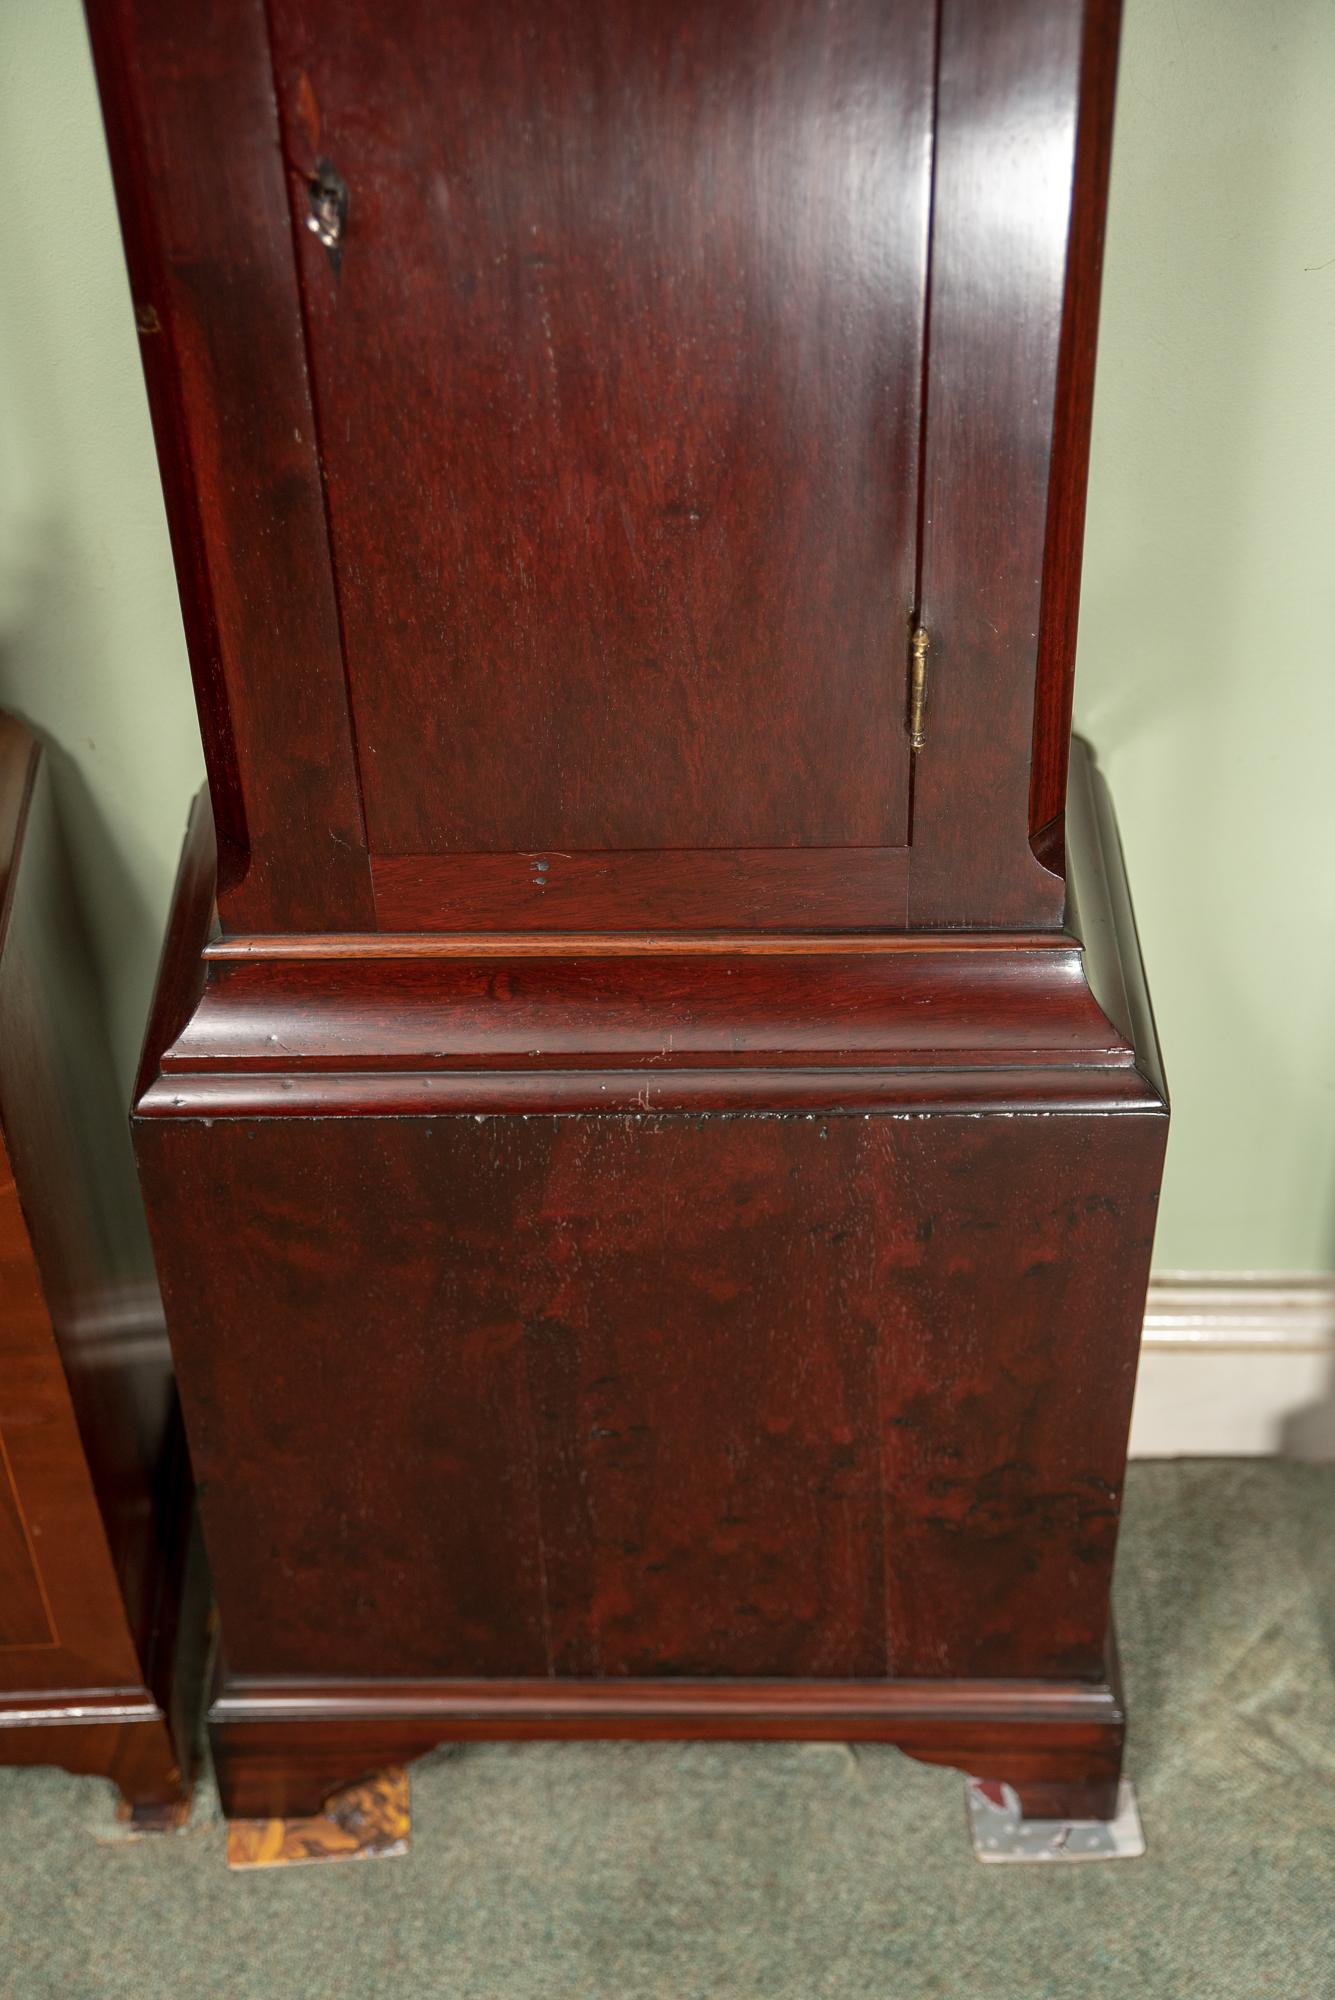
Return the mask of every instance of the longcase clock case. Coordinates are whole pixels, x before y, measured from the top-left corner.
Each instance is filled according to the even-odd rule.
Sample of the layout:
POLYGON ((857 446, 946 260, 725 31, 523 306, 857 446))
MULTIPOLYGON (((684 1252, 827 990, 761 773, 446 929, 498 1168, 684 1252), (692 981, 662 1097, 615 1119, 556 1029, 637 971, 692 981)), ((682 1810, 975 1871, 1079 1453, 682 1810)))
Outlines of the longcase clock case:
POLYGON ((1109 1638, 1109 1591, 1166 1107, 1115 834, 1087 756, 1069 757, 1070 690, 1117 19, 1108 0, 393 0, 91 0, 90 11, 205 742, 210 786, 192 821, 137 1095, 135 1130, 220 1609, 224 1659, 210 1725, 229 1812, 304 1811, 376 1766, 457 1736, 614 1734, 873 1737, 1014 1785, 1027 1812, 1111 1812, 1124 1727, 1109 1638))

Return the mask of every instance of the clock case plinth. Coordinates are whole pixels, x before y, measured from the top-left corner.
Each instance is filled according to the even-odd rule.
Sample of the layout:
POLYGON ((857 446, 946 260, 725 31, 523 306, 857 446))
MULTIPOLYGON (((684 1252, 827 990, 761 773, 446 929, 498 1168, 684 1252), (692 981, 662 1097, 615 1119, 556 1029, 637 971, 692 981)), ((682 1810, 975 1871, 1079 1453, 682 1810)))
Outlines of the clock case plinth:
POLYGON ((1108 1632, 1109 1591, 1167 1107, 1115 833, 1100 781, 1078 745, 1069 807, 1072 924, 1057 934, 984 933, 621 952, 496 944, 489 956, 405 938, 396 959, 350 938, 239 951, 211 934, 210 825, 201 804, 183 869, 134 1122, 223 1619, 226 1662, 209 1719, 228 1812, 310 1812, 345 1782, 446 1740, 484 1736, 786 1736, 878 1739, 1010 1784, 1039 1817, 1112 1812, 1125 1727, 1108 1632))

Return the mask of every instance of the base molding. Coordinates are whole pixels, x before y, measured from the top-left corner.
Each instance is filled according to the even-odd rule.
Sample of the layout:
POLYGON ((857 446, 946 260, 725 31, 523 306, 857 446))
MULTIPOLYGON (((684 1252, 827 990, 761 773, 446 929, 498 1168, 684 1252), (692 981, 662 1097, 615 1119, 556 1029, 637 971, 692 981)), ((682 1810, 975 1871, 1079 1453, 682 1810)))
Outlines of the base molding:
POLYGON ((1130 1450, 1138 1458, 1284 1455, 1309 1460, 1335 1460, 1335 1274, 1244 1273, 1173 1273, 1153 1278, 1148 1296, 1130 1450))
POLYGON ((559 1739, 880 1741, 918 1758, 1012 1784, 1029 1814, 1100 1817, 1113 1811, 1125 1728, 1121 1692, 1111 1671, 1106 1681, 1068 1683, 996 1680, 842 1682, 630 1680, 582 1681, 261 1682, 235 1678, 222 1680, 210 1709, 209 1726, 224 1808, 230 1818, 315 1812, 329 1795, 368 1774, 453 1741, 559 1739))
POLYGON ((106 1777, 120 1790, 125 1815, 143 1829, 178 1825, 187 1809, 193 1772, 183 1766, 179 1730, 148 1689, 142 1687, 113 1690, 87 1690, 7 1696, 0 1700, 0 1764, 16 1766, 55 1766, 76 1775, 106 1777))

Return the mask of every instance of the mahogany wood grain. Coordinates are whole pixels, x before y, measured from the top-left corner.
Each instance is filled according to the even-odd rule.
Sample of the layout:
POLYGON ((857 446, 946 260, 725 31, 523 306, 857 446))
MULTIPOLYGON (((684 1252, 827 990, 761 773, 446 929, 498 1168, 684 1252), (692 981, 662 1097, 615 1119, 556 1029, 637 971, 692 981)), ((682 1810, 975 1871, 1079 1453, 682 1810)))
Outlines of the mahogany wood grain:
POLYGON ((105 1528, 99 1514, 32 1247, 6 1151, 0 1150, 0 1482, 0 1686, 32 1691, 62 1689, 74 1675, 99 1686, 138 1679, 139 1668, 105 1528))
POLYGON ((176 1671, 176 1641, 203 1618, 197 1602, 180 1618, 191 1500, 163 1326, 126 1136, 89 982, 43 756, 26 729, 0 716, 0 1334, 0 1761, 55 1763, 112 1776, 136 1807, 167 1808, 187 1790, 189 1731, 175 1712, 200 1682, 176 1671), (114 1715, 89 1714, 90 1693, 118 1689, 114 1715))
POLYGON ((1076 757, 1064 810, 1069 684, 1116 25, 1114 0, 854 0, 393 2, 91 0, 210 750, 219 902, 204 812, 186 854, 136 1100, 137 1141, 220 1595, 227 1662, 212 1729, 229 1810, 300 1811, 390 1757, 484 1733, 868 1733, 1016 1784, 1028 1809, 1113 1809, 1123 1724, 1107 1650, 1108 1593, 1167 1104, 1114 832, 1088 764, 1076 757), (908 644, 926 628, 926 708, 911 746, 908 644))
POLYGON ((896 847, 905 839, 909 756, 903 702, 905 648, 913 609, 934 41, 931 0, 843 0, 837 11, 795 0, 510 0, 397 0, 389 33, 365 0, 270 0, 283 116, 370 842, 374 853, 896 847), (309 182, 324 159, 348 187, 348 219, 337 261, 306 228, 309 182))
MULTIPOLYGON (((982 1735, 895 1707, 900 1682, 1022 1680, 1047 1683, 1100 1685, 1111 1565, 1164 1124, 1152 1046, 1130 1044, 1084 990, 1085 1027, 1101 1021, 1104 1064, 1053 1046, 1042 1071, 979 1051, 945 1059, 924 1099, 921 1069, 878 1062, 873 1116, 843 1103, 838 1065, 813 1049, 800 1076, 810 1109, 785 1111, 771 1070, 749 1116, 738 1068, 718 1072, 728 1115, 608 1114, 593 1091, 615 1071, 576 1075, 600 1116, 459 1116, 460 1099, 432 1104, 419 1071, 401 1074, 418 1116, 369 1116, 389 1073, 326 1038, 298 1107, 300 1048, 277 1071, 244 1065, 230 1117, 185 1091, 219 1083, 228 1005, 258 1025, 292 973, 364 972, 365 959, 283 961, 215 961, 194 1054, 191 1023, 139 1112, 138 1137, 224 1611, 230 1673, 212 1727, 233 1811, 299 1809, 376 1762, 463 1732, 457 1708, 381 1727, 405 1680, 554 1677, 549 1708, 495 1705, 490 1728, 563 1733, 560 1686, 596 1675, 609 1692, 597 1731, 710 1733, 707 1683, 738 1682, 728 1733, 799 1730, 793 1710, 748 1706, 758 1675, 820 1705, 822 1685, 878 1681, 884 1738, 1016 1783, 1034 1802, 1111 1800, 1122 1739, 1110 1721, 1073 1745, 999 1721, 982 1735), (338 1716, 267 1706, 275 1678, 381 1682, 361 1714, 355 1685, 338 1716), (618 1709, 617 1687, 668 1674, 682 1683, 680 1709, 618 1709), (228 1215, 227 1257, 213 1256, 213 1217, 228 1215), (272 982, 247 999, 228 983, 256 973, 272 982), (270 1336, 273 1300, 282 1299, 282 1344, 270 1336)), ((963 967, 1015 977, 1023 953, 931 947, 808 959, 818 977, 931 972, 946 1016, 963 967)), ((1087 922, 1119 953, 1134 946, 1109 882, 1118 857, 1103 845, 1080 869, 1087 922)), ((598 969, 660 980, 644 1017, 654 1021, 693 961, 651 956, 598 969)), ((498 967, 401 959, 395 977, 446 979, 483 994, 498 967)), ((567 963, 538 955, 499 967, 502 1010, 513 978, 568 980, 567 963)), ((1071 939, 1029 955, 1060 975, 1084 953, 1071 939)), ((1033 1029, 1061 1032, 1049 971, 1033 1029)), ((832 1016, 828 988, 808 994, 811 1027, 832 1016)), ((773 979, 772 954, 736 960, 773 979)), ((398 1006, 366 1025, 384 1041, 398 1006)))
POLYGON ((534 859, 625 851, 624 885, 569 904, 557 926, 1059 924, 1062 792, 1116 25, 1116 0, 941 0, 851 1, 838 20, 798 0, 682 10, 603 0, 568 23, 546 6, 508 40, 495 9, 398 0, 387 33, 359 0, 274 5, 270 50, 262 0, 89 0, 206 742, 220 848, 220 914, 229 930, 526 926, 568 895, 531 890, 534 859), (857 849, 896 847, 909 835, 905 653, 914 614, 929 627, 928 731, 915 762, 908 899, 811 901, 806 878, 741 880, 725 855, 779 847, 848 875, 857 849), (335 258, 306 227, 322 160, 348 187, 345 235, 335 258), (363 786, 389 903, 374 914, 362 818, 363 786), (498 874, 425 870, 483 849, 498 874))
POLYGON ((27 1522, 23 1515, 7 1448, 0 1432, 0 1649, 54 1645, 55 1635, 27 1522))
POLYGON ((374 925, 319 463, 262 0, 94 0, 88 8, 166 494, 219 837, 218 899, 225 919, 241 928, 336 928, 374 925))
POLYGON ((1015 1088, 1022 1085, 1025 1105, 1053 1112, 1097 1108, 1105 1117, 1161 1105, 1162 1099, 1136 1068, 1083 1070, 1022 1065, 1006 1070, 958 1069, 942 1064, 921 1068, 826 1068, 676 1070, 472 1071, 366 1070, 280 1074, 261 1072, 179 1072, 153 1083, 140 1101, 137 1114, 144 1119, 304 1118, 325 1113, 377 1116, 447 1113, 474 1116, 588 1113, 711 1112, 895 1113, 955 1106, 974 1116, 1012 1114, 1015 1088))
POLYGON ((799 917, 813 931, 902 928, 907 901, 910 857, 908 847, 794 848, 727 850, 723 849, 532 853, 376 857, 371 864, 377 917, 385 930, 474 931, 480 927, 526 931, 633 931, 648 909, 663 928, 791 929, 799 917))
POLYGON ((140 1137, 231 1666, 240 1673, 844 1676, 1090 1675, 1100 1656, 1162 1136, 1162 1114, 1025 1113, 1019 1081, 1011 1117, 842 1115, 346 1118, 145 1122, 140 1137), (212 1215, 229 1214, 228 1258, 201 1284, 212 1215), (269 1332, 272 1299, 284 1300, 281 1348, 269 1332), (375 1355, 375 1400, 364 1396, 368 1347, 375 1355), (340 1443, 355 1415, 358 1447, 340 1443))
POLYGON ((162 1074, 227 1068, 295 1074, 305 1069, 672 1068, 909 1065, 953 1066, 969 1054, 1005 1065, 1049 1065, 1057 1052, 1091 1066, 1130 1067, 1134 1047, 1097 1004, 1085 979, 1079 949, 1072 941, 1063 955, 1050 950, 832 956, 793 952, 784 959, 751 956, 602 958, 596 949, 558 959, 402 959, 394 967, 392 1014, 384 1010, 385 969, 369 959, 220 962, 190 1019, 159 1057, 162 1074))
POLYGON ((348 1773, 423 1754, 443 1742, 499 1739, 642 1739, 889 1741, 924 1761, 953 1764, 1014 1784, 1026 1809, 1043 1816, 1111 1817, 1114 1806, 1126 1718, 1114 1667, 1106 1678, 1090 1682, 920 1681, 835 1682, 524 1681, 267 1684, 225 1674, 210 1710, 219 1788, 227 1814, 310 1812, 348 1782, 348 1773))
POLYGON ((1069 952, 1072 940, 1063 932, 985 932, 823 934, 804 932, 745 933, 610 933, 583 931, 540 934, 488 933, 357 933, 208 936, 199 953, 206 965, 267 959, 395 961, 414 958, 496 959, 649 957, 666 954, 681 957, 797 957, 907 954, 916 958, 936 952, 956 954, 1005 950, 1069 952))
MULTIPOLYGON (((915 767, 910 925, 1059 924, 1065 890, 1030 847, 1035 716, 1057 718, 1069 730, 1069 654, 1078 566, 1097 270, 1097 224, 1115 65, 1116 4, 1094 0, 1078 5, 1043 0, 947 0, 942 9, 934 179, 921 616, 932 638, 929 729, 915 767), (1083 201, 1081 234, 1071 241, 1071 191, 1079 173, 1083 201), (1082 115, 1095 162, 1086 170, 1076 150, 1082 115), (1063 403, 1058 398, 1064 323, 1070 328, 1063 403), (1049 498, 1054 492, 1060 548, 1049 549, 1049 498), (1077 268, 1081 290, 1078 310, 1067 305, 1077 268), (1044 610, 1058 625, 1044 645, 1044 610)), ((1065 759, 1045 720, 1043 798, 1054 795, 1053 770, 1065 759)))
POLYGON ((1049 483, 1031 785, 1031 833, 1037 850, 1050 864, 1062 869, 1061 836, 1070 737, 1104 233, 1112 141, 1113 86, 1116 73, 1121 0, 1100 0, 1086 13, 1082 51, 1076 157, 1056 387, 1051 476, 1049 483))

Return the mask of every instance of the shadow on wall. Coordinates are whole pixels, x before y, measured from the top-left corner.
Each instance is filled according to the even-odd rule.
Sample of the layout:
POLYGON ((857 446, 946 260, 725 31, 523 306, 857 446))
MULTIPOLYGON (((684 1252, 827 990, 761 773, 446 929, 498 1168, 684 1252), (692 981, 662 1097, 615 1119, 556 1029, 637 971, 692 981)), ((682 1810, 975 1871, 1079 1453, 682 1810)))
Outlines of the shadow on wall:
POLYGON ((123 1095, 128 1098, 189 799, 200 780, 201 761, 171 561, 100 115, 80 0, 41 0, 41 5, 0 7, 0 239, 0 700, 50 746, 56 795, 123 1095))
MULTIPOLYGON (((137 1008, 131 999, 131 1036, 136 1012, 141 1026, 146 1020, 151 979, 161 944, 162 916, 141 892, 141 885, 125 863, 118 829, 109 823, 79 764, 43 724, 40 706, 36 709, 26 699, 35 663, 63 631, 66 644, 80 644, 68 628, 81 620, 68 618, 69 595, 60 591, 53 565, 50 608, 35 603, 31 625, 20 623, 9 639, 0 644, 0 707, 26 723, 44 744, 71 881, 70 905, 80 929, 76 945, 87 961, 99 1019, 110 1043, 119 1001, 127 991, 140 996, 137 1008), (105 952, 96 948, 109 928, 117 957, 109 979, 105 952)), ((126 1109, 137 1056, 137 1041, 120 1034, 114 1054, 122 1104, 126 1109)), ((82 643, 96 649, 96 640, 89 634, 82 643)))
MULTIPOLYGON (((35 458, 35 424, 21 422, 5 406, 26 371, 10 364, 6 348, 0 345, 0 411, 15 419, 0 426, 9 449, 0 506, 0 706, 27 724, 45 745, 62 837, 71 860, 72 904, 81 925, 78 946, 92 967, 100 1020, 110 1023, 113 1007, 101 955, 95 951, 95 911, 111 918, 121 955, 132 965, 156 962, 158 915, 147 904, 123 860, 117 832, 99 808, 81 768, 49 725, 50 702, 42 692, 64 679, 59 662, 99 660, 105 647, 96 617, 97 593, 79 573, 79 556, 57 512, 41 512, 37 498, 42 479, 35 458)), ((64 729, 75 732, 83 719, 76 699, 65 704, 64 729)), ((56 394, 54 378, 46 392, 56 394)))
POLYGON ((1335 925, 1335 804, 1325 768, 1335 731, 1335 682, 1328 671, 1335 616, 1329 546, 1335 535, 1335 403, 1329 359, 1335 276, 1328 189, 1333 157, 1327 86, 1335 61, 1335 13, 1324 0, 1296 0, 1279 10, 1248 0, 1127 0, 1113 169, 1077 690, 1080 725, 1096 744, 1116 795, 1175 1102, 1157 1265, 1195 1270, 1335 1268, 1335 925))
MULTIPOLYGON (((1327 1390, 1317 1401, 1289 1415, 1282 1424, 1279 1451, 1281 1456, 1308 1463, 1335 1462, 1335 1359, 1331 1360, 1327 1390)), ((1335 1549, 1332 1549, 1331 1577, 1335 1580, 1335 1549)))

